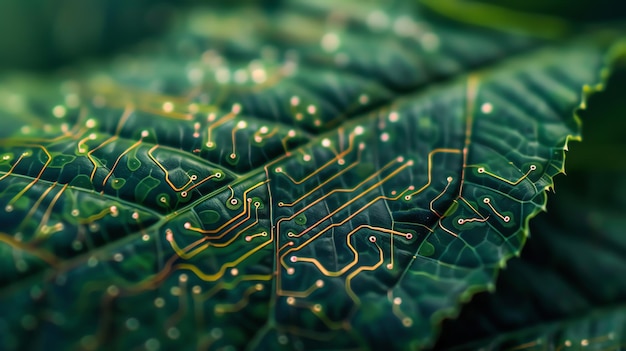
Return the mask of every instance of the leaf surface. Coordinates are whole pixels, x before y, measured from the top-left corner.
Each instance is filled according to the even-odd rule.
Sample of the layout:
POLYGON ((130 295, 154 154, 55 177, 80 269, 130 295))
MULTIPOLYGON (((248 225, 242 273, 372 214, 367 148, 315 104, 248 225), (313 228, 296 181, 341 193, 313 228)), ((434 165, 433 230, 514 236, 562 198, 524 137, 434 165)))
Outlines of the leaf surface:
POLYGON ((543 50, 538 39, 427 19, 411 1, 385 4, 297 2, 269 13, 255 8, 197 10, 166 39, 89 73, 80 73, 58 84, 18 81, 2 87, 2 136, 0 151, 1 289, 3 348, 157 349, 162 348, 232 349, 417 348, 430 344, 440 319, 455 314, 461 301, 493 285, 494 274, 507 259, 519 253, 527 234, 527 221, 543 208, 552 177, 562 171, 567 140, 580 132, 572 111, 582 102, 582 86, 598 81, 605 51, 588 41, 543 50), (514 59, 503 58, 524 51, 533 51, 514 59))
POLYGON ((572 165, 567 177, 557 182, 557 191, 549 202, 548 213, 542 214, 531 222, 531 237, 520 259, 514 259, 500 275, 495 293, 478 295, 465 307, 457 320, 445 322, 438 349, 529 350, 562 349, 587 350, 622 350, 626 344, 626 306, 625 261, 626 240, 624 235, 626 206, 623 195, 625 187, 622 164, 618 162, 614 165, 598 162, 604 157, 612 157, 625 151, 623 137, 618 133, 623 125, 624 103, 619 99, 624 89, 624 73, 623 68, 609 83, 606 91, 589 100, 589 110, 584 112, 584 121, 587 126, 584 143, 573 146, 567 163, 572 165), (610 154, 602 154, 607 150, 611 150, 610 154), (593 159, 588 155, 594 152, 593 159))

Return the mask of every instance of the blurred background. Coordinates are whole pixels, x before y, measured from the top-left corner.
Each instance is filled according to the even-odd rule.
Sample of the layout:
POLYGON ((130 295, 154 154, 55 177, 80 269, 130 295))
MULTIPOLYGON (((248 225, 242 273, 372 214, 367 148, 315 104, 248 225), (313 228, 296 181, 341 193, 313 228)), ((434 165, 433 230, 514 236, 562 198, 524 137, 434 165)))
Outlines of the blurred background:
MULTIPOLYGON (((144 39, 156 36, 166 31, 176 19, 176 13, 195 6, 209 3, 213 6, 238 6, 246 2, 260 3, 267 7, 276 6, 281 0, 236 0, 230 1, 212 0, 32 0, 1 0, 0 5, 0 71, 13 70, 51 70, 81 59, 108 56, 144 39)), ((623 15, 613 0, 585 0, 581 1, 565 0, 480 0, 485 4, 508 7, 523 12, 539 13, 566 18, 585 25, 614 20, 623 15)))

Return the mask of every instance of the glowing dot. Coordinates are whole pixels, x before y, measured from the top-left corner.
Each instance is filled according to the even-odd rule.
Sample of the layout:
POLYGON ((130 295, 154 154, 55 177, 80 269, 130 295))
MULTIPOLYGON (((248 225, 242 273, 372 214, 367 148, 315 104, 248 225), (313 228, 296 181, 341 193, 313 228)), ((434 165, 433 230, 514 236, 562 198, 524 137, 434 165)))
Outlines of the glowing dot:
POLYGON ((295 302, 295 298, 293 297, 288 297, 286 301, 288 303, 286 304, 293 305, 295 302))
POLYGON ((292 138, 296 136, 296 131, 294 130, 289 130, 287 135, 292 138))
POLYGON ((387 15, 381 11, 377 10, 370 13, 367 17, 366 22, 368 26, 371 30, 378 31, 385 29, 389 24, 389 19, 387 15))
POLYGON ((92 256, 88 259, 87 264, 90 267, 95 267, 98 263, 98 259, 92 256))
POLYGON ((337 163, 340 165, 344 165, 345 164, 345 160, 343 159, 338 159, 337 163))
POLYGON ((295 271, 294 268, 291 267, 287 269, 287 274, 292 275, 296 272, 295 271))
POLYGON ((324 284, 323 280, 319 279, 316 281, 316 285, 319 289, 320 288, 324 286, 324 284))
POLYGON ((223 336, 223 332, 222 329, 218 328, 215 328, 211 330, 210 335, 215 339, 219 339, 223 336))
POLYGON ((232 153, 228 156, 232 159, 236 159, 237 157, 238 156, 234 153, 232 153))
POLYGON ((247 127, 247 123, 244 121, 239 121, 237 124, 237 128, 242 129, 246 128, 247 127))
POLYGON ((309 105, 307 108, 307 112, 312 115, 316 113, 317 109, 315 105, 309 105))
POLYGON ((433 33, 427 32, 422 35, 420 39, 420 42, 424 49, 431 52, 436 50, 439 48, 440 42, 439 37, 433 33))
POLYGON ((137 212, 133 212, 131 216, 132 218, 136 220, 139 219, 139 213, 137 212))
POLYGON ((8 212, 12 212, 14 208, 13 207, 12 205, 6 205, 5 207, 5 211, 8 212))
POLYGON ((589 340, 585 339, 582 339, 580 343, 582 347, 583 346, 588 346, 589 344, 589 340))
POLYGON ((202 288, 200 286, 196 285, 194 287, 193 285, 192 292, 195 294, 200 294, 202 292, 202 288))
POLYGON ((160 308, 164 307, 165 303, 165 300, 163 298, 159 297, 154 300, 154 305, 158 308, 160 308))
POLYGON ((95 95, 92 100, 93 104, 97 107, 102 107, 106 104, 106 100, 103 96, 99 95, 95 95))
POLYGON ((189 81, 195 84, 200 84, 203 79, 204 73, 201 69, 197 68, 191 68, 187 73, 187 77, 189 81))
POLYGON ((390 122, 397 122, 399 119, 399 114, 396 112, 391 112, 388 117, 390 122))
POLYGON ((316 304, 313 306, 313 310, 316 312, 320 312, 322 310, 322 306, 320 304, 316 304))
POLYGON ((230 80, 231 75, 230 70, 224 67, 219 67, 215 72, 215 78, 217 82, 222 83, 228 83, 230 80))
POLYGON ((85 124, 87 128, 94 128, 96 125, 96 121, 93 119, 88 119, 85 124))
POLYGON ((297 256, 291 256, 290 259, 290 261, 295 263, 295 261, 296 263, 298 259, 297 256))
POLYGON ((114 261, 119 262, 123 261, 124 257, 121 253, 115 253, 113 257, 114 261))
POLYGON ((240 104, 236 103, 234 105, 233 103, 232 110, 231 108, 232 113, 237 114, 241 112, 242 108, 242 106, 240 104))
POLYGON ((77 94, 69 94, 65 96, 65 102, 68 107, 73 108, 78 107, 79 103, 80 105, 80 100, 77 94))
POLYGON ((264 134, 268 133, 269 130, 267 126, 262 126, 259 130, 260 133, 264 134))
POLYGON ((485 198, 484 200, 483 198, 483 202, 486 204, 490 203, 490 199, 489 198, 485 198))
POLYGON ((163 103, 162 107, 163 111, 168 113, 173 111, 174 110, 174 106, 173 103, 168 101, 168 102, 163 103))
POLYGON ((296 106, 298 106, 300 102, 300 100, 298 96, 292 96, 290 100, 290 104, 295 107, 296 106))
POLYGON ((393 28, 394 32, 398 35, 407 37, 413 35, 415 35, 418 31, 418 26, 410 17, 406 16, 401 16, 395 20, 393 24, 393 28))
POLYGON ((448 183, 452 182, 453 178, 450 176, 446 178, 446 179, 448 183))
POLYGON ((127 329, 131 330, 135 330, 139 328, 139 321, 135 318, 128 318, 125 323, 127 329))
POLYGON ((382 133, 380 136, 380 140, 383 142, 387 142, 389 139, 389 134, 387 133, 382 133))
POLYGON ((143 130, 141 133, 141 137, 147 137, 149 134, 150 133, 146 130, 143 130))
POLYGON ((234 74, 234 78, 235 82, 241 84, 245 83, 248 79, 248 73, 243 69, 237 69, 234 74))
POLYGON ((388 269, 392 269, 393 267, 394 266, 390 263, 386 265, 387 270, 388 269))
POLYGON ((328 138, 324 138, 321 143, 322 145, 322 146, 326 147, 330 147, 331 143, 331 142, 328 138))
POLYGON ((16 269, 20 272, 25 272, 28 268, 29 266, 25 260, 21 259, 20 259, 15 262, 16 269))
POLYGON ((402 324, 406 327, 410 327, 413 323, 412 319, 407 317, 402 320, 402 324))
POLYGON ((481 167, 477 169, 478 174, 479 173, 483 173, 485 172, 485 168, 481 167))
POLYGON ((311 160, 311 156, 307 154, 303 156, 303 160, 306 162, 309 162, 311 160))
POLYGON ((261 143, 263 139, 259 136, 255 136, 254 138, 255 142, 260 143, 261 143))
POLYGON ((493 110, 493 106, 491 103, 487 102, 486 102, 481 105, 481 111, 485 114, 490 114, 493 110))
POLYGON ((142 240, 145 241, 149 241, 150 237, 148 234, 144 234, 142 237, 142 240))
POLYGON ((260 84, 265 82, 267 78, 266 70, 259 68, 252 70, 252 79, 255 83, 260 84))
POLYGON ((230 270, 230 274, 233 276, 237 276, 239 273, 238 269, 237 268, 233 268, 230 270))
POLYGON ((181 274, 179 277, 179 281, 185 283, 183 282, 187 282, 188 278, 189 277, 185 274, 181 274))
POLYGON ((566 340, 564 344, 565 344, 566 347, 571 347, 572 345, 571 341, 570 340, 566 340))
POLYGON ((156 339, 154 338, 150 338, 144 344, 147 351, 155 351, 159 350, 160 346, 160 342, 156 339))
POLYGON ((363 126, 359 126, 355 127, 354 131, 356 135, 362 135, 364 133, 364 129, 363 126))
POLYGON ((180 337, 180 332, 177 328, 173 327, 172 327, 167 330, 167 334, 170 339, 178 339, 179 335, 180 337))
POLYGON ((183 225, 185 229, 190 229, 191 227, 191 223, 189 222, 185 222, 187 223, 183 223, 185 224, 183 225))
POLYGON ((52 114, 57 118, 61 118, 65 116, 66 114, 66 110, 64 106, 58 105, 52 109, 52 114))
POLYGON ((114 285, 110 285, 107 289, 107 293, 112 296, 114 296, 118 295, 119 291, 119 289, 118 287, 114 285))
POLYGON ((21 319, 21 324, 24 329, 33 329, 36 327, 37 321, 35 317, 27 314, 28 315, 24 315, 21 319))
POLYGON ((176 286, 174 286, 170 288, 170 294, 173 296, 179 296, 181 295, 181 291, 180 287, 176 286))
POLYGON ((329 32, 331 33, 326 33, 321 39, 321 46, 323 50, 329 53, 336 51, 339 47, 340 45, 340 41, 339 36, 335 33, 329 32))
POLYGON ((359 102, 362 104, 367 104, 369 101, 369 97, 365 94, 363 94, 359 96, 359 102))
POLYGON ((394 297, 393 303, 396 305, 400 305, 402 303, 402 299, 400 297, 396 297, 395 299, 394 297))

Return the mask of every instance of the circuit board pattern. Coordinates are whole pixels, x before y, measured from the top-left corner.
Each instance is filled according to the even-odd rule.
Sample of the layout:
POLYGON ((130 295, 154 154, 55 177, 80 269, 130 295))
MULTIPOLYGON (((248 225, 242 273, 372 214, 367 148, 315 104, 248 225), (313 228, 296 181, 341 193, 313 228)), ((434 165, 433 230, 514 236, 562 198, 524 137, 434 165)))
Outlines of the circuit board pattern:
POLYGON ((475 291, 489 287, 496 269, 519 251, 526 237, 526 220, 542 208, 554 175, 562 171, 567 138, 579 132, 571 111, 581 102, 581 86, 597 80, 603 52, 589 45, 535 53, 529 66, 524 59, 509 62, 492 71, 478 71, 424 91, 423 86, 540 44, 530 38, 427 22, 409 2, 364 12, 359 2, 348 2, 334 9, 297 2, 271 16, 251 9, 245 21, 229 13, 197 13, 188 18, 189 27, 175 33, 147 55, 121 59, 106 70, 43 88, 41 96, 1 91, 7 137, 0 140, 0 261, 4 271, 0 277, 0 349, 40 348, 47 345, 71 349, 207 349, 367 349, 421 347, 429 342, 435 324, 475 291), (294 23, 306 29, 290 31, 294 23))

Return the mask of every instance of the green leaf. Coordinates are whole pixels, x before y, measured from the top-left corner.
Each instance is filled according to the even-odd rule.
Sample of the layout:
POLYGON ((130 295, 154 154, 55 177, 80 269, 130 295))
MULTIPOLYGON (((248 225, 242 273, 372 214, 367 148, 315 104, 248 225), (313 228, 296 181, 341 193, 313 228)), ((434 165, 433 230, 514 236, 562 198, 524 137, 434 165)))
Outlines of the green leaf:
POLYGON ((626 149, 623 136, 618 131, 623 130, 626 107, 620 98, 623 94, 626 72, 622 70, 609 81, 607 91, 591 99, 583 120, 588 124, 583 145, 572 145, 571 165, 590 165, 586 168, 572 167, 565 179, 559 179, 556 193, 549 202, 548 213, 543 214, 531 223, 532 236, 519 259, 513 259, 499 278, 495 294, 479 294, 465 307, 457 320, 445 322, 438 349, 477 350, 543 350, 547 349, 604 350, 622 349, 626 343, 626 280, 626 237, 623 232, 626 227, 626 203, 623 196, 626 186, 623 169, 616 169, 609 163, 600 162, 601 153, 595 156, 591 167, 586 150, 611 149, 610 157, 623 154, 626 149))
POLYGON ((528 37, 430 19, 413 3, 301 1, 267 12, 254 7, 197 9, 168 37, 102 67, 63 76, 61 82, 8 78, 1 88, 0 193, 1 250, 0 301, 0 341, 5 349, 175 349, 278 349, 419 348, 432 343, 438 325, 476 292, 493 287, 495 273, 510 256, 518 255, 526 238, 528 220, 543 208, 553 176, 562 172, 567 141, 578 136, 580 127, 572 111, 585 101, 581 87, 598 82, 605 55, 603 40, 584 39, 556 45, 528 37))

